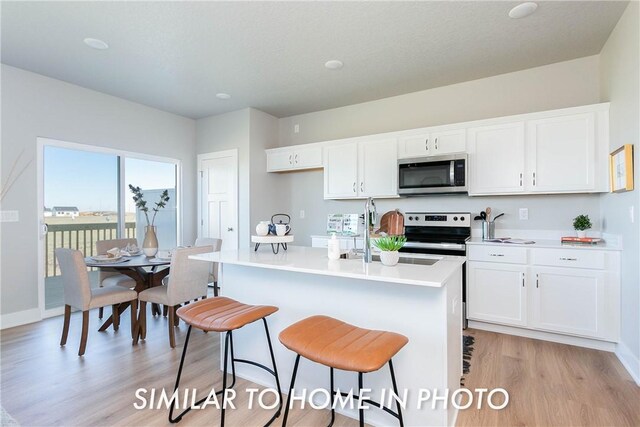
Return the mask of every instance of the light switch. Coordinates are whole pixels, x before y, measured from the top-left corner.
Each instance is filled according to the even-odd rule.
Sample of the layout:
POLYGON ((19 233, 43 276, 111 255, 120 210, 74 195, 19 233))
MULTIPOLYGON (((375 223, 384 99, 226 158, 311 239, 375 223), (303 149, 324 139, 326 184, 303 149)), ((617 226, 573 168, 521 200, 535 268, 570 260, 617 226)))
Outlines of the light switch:
POLYGON ((13 211, 0 211, 0 222, 19 222, 19 211, 11 210, 13 211))
POLYGON ((300 210, 300 214, 299 215, 300 219, 304 219, 305 217, 305 212, 304 210, 300 210))
POLYGON ((522 220, 528 220, 529 215, 528 210, 528 208, 520 208, 519 211, 519 219, 522 220))
POLYGON ((299 133, 299 124, 295 124, 294 127, 294 133, 297 133, 295 134, 299 133))

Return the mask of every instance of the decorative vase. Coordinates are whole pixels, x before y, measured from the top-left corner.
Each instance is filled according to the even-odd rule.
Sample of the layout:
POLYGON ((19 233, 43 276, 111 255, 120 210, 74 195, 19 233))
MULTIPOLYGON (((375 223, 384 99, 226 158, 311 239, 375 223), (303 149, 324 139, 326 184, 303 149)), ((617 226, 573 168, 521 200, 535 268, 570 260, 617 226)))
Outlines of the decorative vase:
POLYGON ((260 222, 256 227, 256 234, 259 236, 266 236, 269 232, 269 226, 270 222, 268 221, 260 221, 260 222))
POLYGON ((143 243, 143 251, 147 257, 151 257, 155 256, 158 251, 158 242, 156 234, 156 226, 145 226, 145 235, 143 243))
POLYGON ((381 251, 380 254, 380 259, 384 266, 394 266, 399 263, 399 258, 400 256, 399 251, 381 251))
POLYGON ((579 238, 585 238, 587 233, 587 231, 585 230, 576 230, 578 239, 579 238))

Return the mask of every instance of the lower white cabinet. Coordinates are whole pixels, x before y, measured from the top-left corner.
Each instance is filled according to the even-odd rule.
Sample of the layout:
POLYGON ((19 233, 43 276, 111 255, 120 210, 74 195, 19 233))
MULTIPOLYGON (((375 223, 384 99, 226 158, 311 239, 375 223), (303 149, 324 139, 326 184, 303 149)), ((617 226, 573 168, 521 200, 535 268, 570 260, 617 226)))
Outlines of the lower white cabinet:
POLYGON ((604 272, 584 269, 543 267, 533 267, 532 272, 532 277, 536 283, 532 293, 532 313, 531 326, 538 329, 597 338, 607 338, 607 307, 605 291, 606 287, 606 276, 604 272))
POLYGON ((620 263, 619 252, 571 248, 532 248, 493 244, 473 245, 468 246, 467 279, 467 317, 471 320, 593 339, 617 342, 619 337, 619 291, 620 263))
POLYGON ((468 286, 467 303, 467 315, 469 319, 486 321, 510 325, 525 326, 527 321, 526 310, 526 290, 525 286, 526 266, 514 264, 507 264, 487 262, 469 262, 468 271, 468 283, 473 286, 468 286))

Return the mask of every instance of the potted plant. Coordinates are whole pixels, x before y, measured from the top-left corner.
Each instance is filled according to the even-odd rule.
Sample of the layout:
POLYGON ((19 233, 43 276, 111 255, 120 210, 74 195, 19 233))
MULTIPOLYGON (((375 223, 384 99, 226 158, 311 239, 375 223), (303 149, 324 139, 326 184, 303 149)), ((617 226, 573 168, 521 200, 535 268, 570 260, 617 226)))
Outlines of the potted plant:
POLYGON ((381 250, 380 257, 382 263, 387 266, 395 266, 399 260, 399 249, 401 249, 406 242, 406 236, 385 236, 374 240, 373 244, 381 250))
POLYGON ((139 187, 134 186, 130 184, 129 188, 133 195, 133 199, 138 209, 144 213, 147 225, 145 227, 145 235, 143 243, 143 251, 147 257, 154 257, 158 251, 158 242, 156 232, 156 228, 154 224, 156 216, 159 210, 167 206, 165 205, 169 200, 168 190, 163 190, 160 196, 160 200, 156 202, 153 208, 153 215, 150 221, 149 214, 149 210, 142 191, 139 187))
POLYGON ((591 221, 588 215, 579 215, 573 219, 573 224, 575 230, 576 230, 578 238, 582 238, 586 237, 586 230, 591 229, 592 225, 591 221))

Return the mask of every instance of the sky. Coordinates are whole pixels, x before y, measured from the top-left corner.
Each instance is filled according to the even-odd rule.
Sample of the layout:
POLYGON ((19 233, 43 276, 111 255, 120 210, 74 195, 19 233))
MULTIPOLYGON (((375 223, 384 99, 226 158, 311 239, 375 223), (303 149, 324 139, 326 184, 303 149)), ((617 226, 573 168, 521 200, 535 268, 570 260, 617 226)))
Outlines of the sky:
MULTIPOLYGON (((44 197, 45 207, 50 208, 54 206, 76 206, 81 211, 116 211, 118 200, 118 156, 114 155, 46 146, 44 157, 44 197)), ((128 188, 129 183, 144 189, 156 189, 175 188, 175 164, 129 158, 125 158, 126 212, 135 212, 135 206, 128 188)), ((147 200, 150 206, 156 200, 147 200)))

